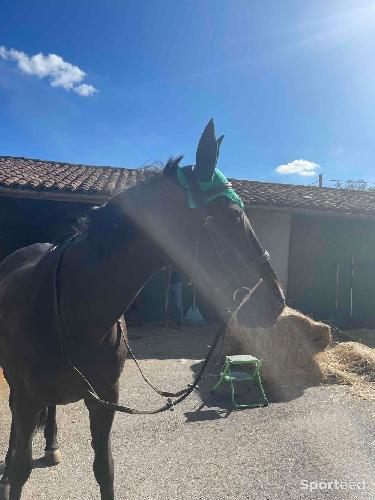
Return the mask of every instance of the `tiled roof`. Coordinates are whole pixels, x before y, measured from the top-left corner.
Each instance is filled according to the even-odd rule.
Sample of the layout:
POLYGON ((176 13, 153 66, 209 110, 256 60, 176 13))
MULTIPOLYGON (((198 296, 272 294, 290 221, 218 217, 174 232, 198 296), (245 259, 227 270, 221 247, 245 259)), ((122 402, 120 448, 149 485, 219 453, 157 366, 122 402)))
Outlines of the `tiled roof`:
MULTIPOLYGON (((91 166, 67 163, 47 161, 16 157, 0 156, 0 189, 4 192, 8 190, 13 193, 17 191, 51 194, 52 198, 54 194, 87 195, 101 199, 105 199, 122 190, 131 183, 135 174, 133 169, 91 166)), ((375 216, 375 191, 348 190, 329 188, 323 188, 300 185, 270 183, 242 180, 232 180, 234 187, 247 205, 275 208, 367 215, 375 216)))
POLYGON ((40 191, 75 193, 93 195, 97 194, 109 196, 124 189, 131 181, 131 177, 135 170, 130 169, 92 166, 59 162, 47 161, 18 157, 10 157, 0 156, 0 187, 7 188, 40 191))
POLYGON ((323 212, 335 212, 360 215, 366 215, 375 216, 375 190, 352 190, 299 185, 272 183, 261 182, 242 180, 232 180, 233 185, 244 201, 251 206, 259 206, 273 208, 293 209, 298 210, 309 210, 323 212))

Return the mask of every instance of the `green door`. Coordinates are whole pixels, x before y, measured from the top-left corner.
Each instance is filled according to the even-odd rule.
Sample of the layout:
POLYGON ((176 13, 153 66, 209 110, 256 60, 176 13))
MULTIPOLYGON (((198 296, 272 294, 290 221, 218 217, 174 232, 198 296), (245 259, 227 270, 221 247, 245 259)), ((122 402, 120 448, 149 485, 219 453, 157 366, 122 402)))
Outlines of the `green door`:
POLYGON ((368 220, 364 221, 341 217, 323 217, 300 215, 294 215, 292 223, 289 270, 288 297, 290 305, 318 319, 333 320, 340 324, 351 320, 359 322, 372 322, 375 318, 375 223, 368 220))

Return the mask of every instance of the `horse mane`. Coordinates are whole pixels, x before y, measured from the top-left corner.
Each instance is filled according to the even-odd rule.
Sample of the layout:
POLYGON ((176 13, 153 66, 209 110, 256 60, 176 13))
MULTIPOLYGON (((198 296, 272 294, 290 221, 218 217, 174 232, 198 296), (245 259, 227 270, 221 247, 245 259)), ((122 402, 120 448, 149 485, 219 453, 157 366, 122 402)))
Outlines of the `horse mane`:
POLYGON ((134 223, 130 219, 126 220, 124 213, 120 210, 121 200, 126 197, 135 200, 147 196, 147 192, 154 187, 155 183, 160 182, 165 177, 175 177, 177 169, 183 157, 184 156, 170 157, 166 163, 156 162, 146 166, 132 170, 124 190, 114 195, 103 205, 92 207, 87 215, 76 220, 66 233, 53 243, 61 243, 70 238, 85 234, 97 241, 99 237, 105 244, 110 232, 113 240, 113 229, 116 224, 121 216, 121 228, 118 224, 118 229, 115 233, 117 237, 132 239, 137 229, 134 223))

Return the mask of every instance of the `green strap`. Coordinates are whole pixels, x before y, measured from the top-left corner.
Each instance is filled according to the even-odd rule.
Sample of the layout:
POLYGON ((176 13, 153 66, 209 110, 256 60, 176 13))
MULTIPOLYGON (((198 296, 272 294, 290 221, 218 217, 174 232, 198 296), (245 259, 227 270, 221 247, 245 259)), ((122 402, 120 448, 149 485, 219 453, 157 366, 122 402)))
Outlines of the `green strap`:
MULTIPOLYGON (((244 205, 240 197, 232 187, 226 187, 228 181, 222 172, 216 168, 213 175, 212 180, 202 182, 197 180, 198 184, 203 193, 214 189, 215 193, 211 196, 207 196, 204 203, 207 203, 221 196, 225 196, 231 201, 243 209, 244 205), (220 186, 223 186, 223 191, 220 191, 220 186)), ((179 166, 177 170, 177 178, 181 185, 187 190, 188 196, 188 203, 190 208, 197 208, 197 205, 194 200, 192 195, 190 186, 185 174, 183 167, 179 166)))

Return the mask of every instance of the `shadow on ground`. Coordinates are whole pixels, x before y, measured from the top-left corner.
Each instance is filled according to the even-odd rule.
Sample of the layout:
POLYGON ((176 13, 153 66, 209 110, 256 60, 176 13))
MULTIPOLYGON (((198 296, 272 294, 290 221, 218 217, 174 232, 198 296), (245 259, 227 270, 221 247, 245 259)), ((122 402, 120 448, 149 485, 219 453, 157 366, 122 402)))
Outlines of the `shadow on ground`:
MULTIPOLYGON (((54 467, 54 466, 46 464, 46 463, 43 458, 44 457, 39 457, 41 458, 33 459, 32 464, 32 469, 42 469, 54 467)), ((0 476, 3 475, 3 474, 5 470, 5 462, 3 461, 1 462, 0 463, 0 476)))
MULTIPOLYGON (((251 411, 257 408, 249 408, 238 410, 234 410, 231 398, 230 384, 224 383, 214 392, 211 391, 219 378, 221 369, 224 362, 224 356, 220 356, 220 363, 214 363, 209 366, 207 371, 197 390, 202 403, 190 414, 186 414, 187 421, 208 420, 226 418, 231 411, 251 411)), ((301 384, 272 386, 263 381, 263 386, 269 404, 291 401, 302 396, 309 386, 301 384)), ((250 405, 259 403, 259 407, 263 409, 263 397, 258 387, 242 383, 235 384, 235 393, 237 402, 241 404, 248 404, 250 405)), ((191 366, 193 378, 196 377, 203 363, 198 361, 191 366)))

